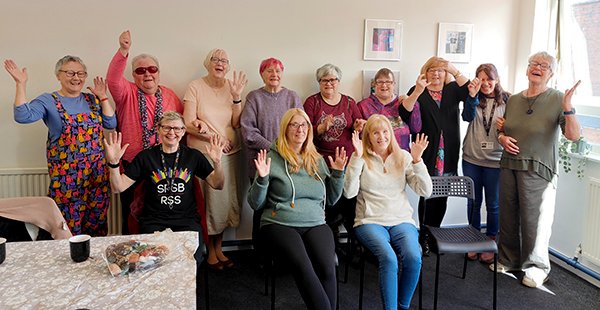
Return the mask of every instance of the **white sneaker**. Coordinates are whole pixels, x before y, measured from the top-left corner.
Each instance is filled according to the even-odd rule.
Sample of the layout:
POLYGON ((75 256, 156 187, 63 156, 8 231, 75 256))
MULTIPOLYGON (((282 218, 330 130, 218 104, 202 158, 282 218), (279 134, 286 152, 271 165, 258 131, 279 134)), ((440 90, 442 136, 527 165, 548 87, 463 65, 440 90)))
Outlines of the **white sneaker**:
MULTIPOLYGON (((520 271, 520 268, 511 268, 502 264, 498 262, 497 265, 497 273, 504 273, 516 271, 520 271)), ((494 271, 494 265, 493 263, 489 265, 489 269, 490 271, 494 271)))
POLYGON ((535 267, 530 267, 525 270, 525 275, 522 280, 522 284, 528 287, 535 288, 542 286, 549 278, 548 274, 545 273, 542 269, 535 267))

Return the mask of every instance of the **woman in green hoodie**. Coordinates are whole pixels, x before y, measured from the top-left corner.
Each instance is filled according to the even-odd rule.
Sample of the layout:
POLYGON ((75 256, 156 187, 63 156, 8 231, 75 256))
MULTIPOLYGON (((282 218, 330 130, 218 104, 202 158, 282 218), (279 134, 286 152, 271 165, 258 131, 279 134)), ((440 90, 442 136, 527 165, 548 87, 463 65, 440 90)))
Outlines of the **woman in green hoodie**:
POLYGON ((248 202, 254 210, 263 209, 260 233, 266 244, 270 245, 270 251, 289 266, 304 301, 309 309, 336 309, 336 287, 334 242, 331 229, 325 224, 325 206, 334 204, 342 194, 344 175, 343 171, 347 158, 344 148, 336 149, 335 158, 328 156, 331 168, 328 168, 324 159, 317 151, 313 143, 313 131, 308 115, 301 109, 289 109, 281 119, 279 135, 271 147, 269 153, 265 150, 260 151, 255 162, 257 173, 248 195, 248 202))

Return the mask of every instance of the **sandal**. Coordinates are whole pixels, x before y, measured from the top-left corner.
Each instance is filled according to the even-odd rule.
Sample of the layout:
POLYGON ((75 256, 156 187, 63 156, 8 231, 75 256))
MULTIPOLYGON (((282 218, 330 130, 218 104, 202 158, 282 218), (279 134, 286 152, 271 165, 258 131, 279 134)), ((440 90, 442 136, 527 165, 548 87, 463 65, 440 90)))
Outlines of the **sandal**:
POLYGON ((468 254, 467 252, 467 259, 471 261, 474 261, 478 259, 478 253, 473 252, 469 252, 468 254))
POLYGON ((220 261, 219 264, 221 264, 221 267, 228 268, 233 268, 235 265, 233 261, 229 259, 228 259, 224 261, 220 261))
POLYGON ((494 253, 492 252, 485 252, 481 254, 479 258, 480 262, 485 264, 489 264, 493 263, 494 259, 494 253))

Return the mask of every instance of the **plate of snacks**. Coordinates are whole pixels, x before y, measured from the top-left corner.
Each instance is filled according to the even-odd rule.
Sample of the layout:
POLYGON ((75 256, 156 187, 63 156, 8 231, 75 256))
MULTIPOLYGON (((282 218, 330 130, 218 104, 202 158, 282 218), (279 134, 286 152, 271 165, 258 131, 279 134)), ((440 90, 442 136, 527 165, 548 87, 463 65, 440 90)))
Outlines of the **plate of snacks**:
POLYGON ((165 245, 157 245, 135 240, 130 240, 124 242, 113 244, 106 248, 104 258, 108 266, 110 273, 114 276, 126 275, 131 272, 149 270, 160 266, 169 253, 169 248, 165 245))

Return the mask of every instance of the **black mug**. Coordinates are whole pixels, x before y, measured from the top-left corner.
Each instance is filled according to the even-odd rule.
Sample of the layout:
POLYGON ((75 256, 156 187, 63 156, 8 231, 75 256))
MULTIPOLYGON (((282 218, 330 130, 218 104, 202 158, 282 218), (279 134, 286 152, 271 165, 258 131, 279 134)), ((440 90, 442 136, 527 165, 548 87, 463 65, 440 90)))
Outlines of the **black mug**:
POLYGON ((4 261, 6 257, 6 243, 7 239, 3 238, 0 238, 0 263, 1 265, 4 261))
POLYGON ((70 256, 74 262, 82 262, 88 259, 90 252, 90 242, 91 236, 87 235, 78 235, 72 237, 69 239, 70 247, 70 256))

